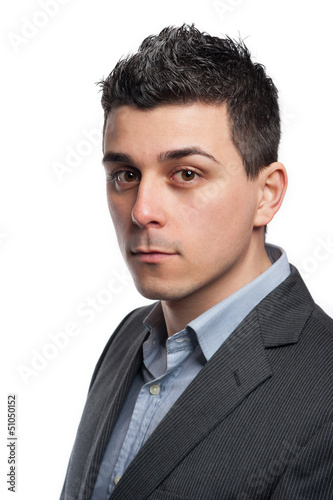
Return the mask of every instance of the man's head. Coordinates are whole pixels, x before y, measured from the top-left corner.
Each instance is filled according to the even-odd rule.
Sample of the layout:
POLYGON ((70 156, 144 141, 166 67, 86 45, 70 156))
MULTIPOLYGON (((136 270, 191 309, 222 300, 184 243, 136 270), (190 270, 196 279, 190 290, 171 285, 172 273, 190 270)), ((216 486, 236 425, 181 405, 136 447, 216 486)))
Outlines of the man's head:
POLYGON ((270 264, 264 246, 264 228, 280 207, 286 187, 285 167, 276 161, 279 133, 279 119, 275 88, 260 66, 253 65, 244 46, 236 46, 230 39, 222 40, 203 35, 194 28, 184 26, 179 29, 166 29, 157 37, 152 37, 143 42, 139 53, 119 63, 104 83, 102 100, 105 112, 104 143, 104 162, 107 178, 107 192, 109 208, 115 227, 120 248, 138 289, 144 296, 200 312, 220 301, 262 273, 270 264))
POLYGON ((229 38, 220 39, 201 32, 193 26, 184 25, 179 28, 165 28, 159 35, 147 37, 142 43, 137 53, 119 61, 108 77, 100 83, 103 91, 102 104, 106 119, 111 109, 124 105, 128 105, 142 109, 152 109, 158 106, 170 104, 186 104, 197 102, 216 105, 222 103, 226 105, 231 137, 234 144, 241 156, 248 177, 254 178, 262 168, 277 160, 280 131, 280 123, 277 91, 272 81, 266 74, 263 66, 252 62, 249 51, 242 42, 238 43, 229 38))

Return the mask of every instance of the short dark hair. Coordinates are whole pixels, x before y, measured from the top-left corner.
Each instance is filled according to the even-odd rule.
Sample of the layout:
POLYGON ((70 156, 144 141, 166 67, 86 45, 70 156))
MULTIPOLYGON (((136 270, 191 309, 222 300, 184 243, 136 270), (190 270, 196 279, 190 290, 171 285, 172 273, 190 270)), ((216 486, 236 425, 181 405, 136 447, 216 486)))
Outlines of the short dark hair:
POLYGON ((173 104, 187 104, 198 102, 216 105, 224 103, 227 107, 231 137, 242 158, 248 178, 255 178, 260 170, 277 159, 280 136, 280 121, 277 90, 272 80, 267 74, 263 65, 252 62, 250 53, 242 40, 237 42, 228 37, 220 38, 200 31, 193 25, 184 24, 180 27, 168 27, 162 30, 159 35, 153 35, 146 38, 139 47, 138 52, 120 60, 107 78, 99 82, 102 90, 102 105, 106 119, 109 111, 122 105, 128 105, 143 109, 152 109, 160 105, 173 104))

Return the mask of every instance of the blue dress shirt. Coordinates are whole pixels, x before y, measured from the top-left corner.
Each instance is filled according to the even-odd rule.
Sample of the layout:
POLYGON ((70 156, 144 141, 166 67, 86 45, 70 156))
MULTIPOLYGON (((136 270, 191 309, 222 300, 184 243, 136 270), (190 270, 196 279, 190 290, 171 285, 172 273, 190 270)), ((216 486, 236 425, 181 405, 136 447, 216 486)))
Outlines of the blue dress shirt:
POLYGON ((153 431, 158 432, 158 425, 175 402, 208 360, 212 357, 222 344, 254 307, 275 288, 289 276, 290 268, 286 254, 281 248, 271 245, 266 245, 266 250, 272 264, 265 272, 243 287, 193 320, 181 331, 168 338, 162 310, 161 303, 157 303, 144 322, 151 333, 143 345, 143 365, 135 378, 112 434, 103 458, 91 500, 107 500, 128 466, 153 431))

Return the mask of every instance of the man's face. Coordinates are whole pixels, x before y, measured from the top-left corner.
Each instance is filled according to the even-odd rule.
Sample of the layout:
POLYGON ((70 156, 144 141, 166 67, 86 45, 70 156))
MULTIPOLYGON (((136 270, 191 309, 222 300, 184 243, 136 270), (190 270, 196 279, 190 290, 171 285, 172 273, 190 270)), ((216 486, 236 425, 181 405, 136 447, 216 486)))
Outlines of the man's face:
POLYGON ((237 289, 248 281, 246 277, 255 253, 254 238, 258 241, 258 228, 253 229, 258 202, 258 182, 247 179, 241 157, 231 140, 225 107, 195 103, 190 105, 168 105, 149 110, 141 110, 128 106, 123 106, 110 112, 107 121, 104 142, 104 162, 107 178, 107 191, 108 203, 121 251, 140 293, 150 299, 177 300, 192 296, 215 296, 217 302, 237 289))

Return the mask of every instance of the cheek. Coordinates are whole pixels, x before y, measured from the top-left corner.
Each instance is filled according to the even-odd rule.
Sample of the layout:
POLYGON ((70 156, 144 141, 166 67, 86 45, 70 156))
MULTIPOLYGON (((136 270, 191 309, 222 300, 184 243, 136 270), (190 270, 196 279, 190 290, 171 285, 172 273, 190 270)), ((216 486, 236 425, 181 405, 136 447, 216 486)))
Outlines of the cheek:
POLYGON ((179 206, 177 208, 178 217, 181 217, 182 223, 190 239, 199 239, 201 243, 214 241, 222 243, 229 242, 233 240, 247 238, 253 228, 254 204, 254 200, 245 189, 242 193, 237 189, 227 192, 214 193, 213 189, 207 190, 204 197, 198 197, 195 204, 179 206))
POLYGON ((233 221, 246 225, 251 221, 253 217, 256 205, 255 191, 252 185, 247 181, 245 182, 240 180, 239 182, 232 182, 232 184, 225 194, 222 200, 223 209, 233 221))

